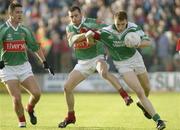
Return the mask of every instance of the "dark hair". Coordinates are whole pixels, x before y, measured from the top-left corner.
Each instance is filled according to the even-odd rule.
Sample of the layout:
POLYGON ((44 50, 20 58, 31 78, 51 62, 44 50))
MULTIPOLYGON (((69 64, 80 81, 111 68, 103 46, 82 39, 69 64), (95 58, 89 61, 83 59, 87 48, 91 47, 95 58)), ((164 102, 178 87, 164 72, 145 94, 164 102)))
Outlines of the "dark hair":
POLYGON ((78 10, 79 13, 81 13, 81 11, 80 7, 73 5, 75 6, 70 7, 69 11, 72 12, 76 10, 78 10))
POLYGON ((118 18, 118 20, 122 21, 123 20, 127 20, 127 13, 126 12, 122 10, 123 11, 119 11, 114 14, 114 18, 118 18))
POLYGON ((13 12, 14 11, 16 7, 22 7, 22 5, 20 3, 16 2, 12 2, 9 6, 8 10, 9 12, 13 12))

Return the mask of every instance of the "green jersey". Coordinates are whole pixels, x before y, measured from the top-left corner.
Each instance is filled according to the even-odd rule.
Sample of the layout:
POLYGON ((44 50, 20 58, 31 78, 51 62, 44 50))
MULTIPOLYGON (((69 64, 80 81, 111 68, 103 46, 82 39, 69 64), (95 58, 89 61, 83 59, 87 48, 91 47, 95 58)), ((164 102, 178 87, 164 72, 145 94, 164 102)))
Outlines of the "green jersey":
POLYGON ((22 25, 18 25, 17 28, 14 28, 8 20, 4 24, 0 26, 0 61, 3 60, 5 64, 5 65, 9 65, 11 66, 16 65, 20 65, 27 61, 28 60, 27 53, 27 48, 34 52, 38 50, 39 49, 39 45, 36 41, 35 38, 30 30, 26 27, 22 25))
POLYGON ((136 50, 136 48, 132 48, 126 47, 126 46, 124 42, 125 37, 128 32, 134 32, 138 33, 139 36, 140 34, 141 39, 144 40, 146 39, 147 40, 149 39, 147 35, 145 35, 141 28, 136 25, 136 24, 128 22, 128 26, 127 27, 123 32, 119 33, 116 29, 115 25, 110 25, 107 27, 102 28, 100 31, 100 41, 102 41, 108 48, 110 54, 113 60, 118 61, 125 60, 131 57, 135 54, 136 50))
MULTIPOLYGON (((76 58, 80 60, 90 59, 95 57, 101 54, 104 54, 104 48, 102 43, 98 41, 96 41, 100 43, 93 45, 88 45, 86 40, 84 37, 84 39, 78 42, 74 43, 73 44, 73 46, 76 58)), ((91 29, 92 30, 97 30, 102 28, 103 27, 107 26, 107 25, 99 23, 96 19, 88 18, 83 18, 81 23, 78 27, 72 24, 69 24, 66 28, 67 35, 69 33, 70 33, 74 35, 78 34, 85 33, 89 30, 91 29)), ((68 39, 69 45, 71 45, 72 43, 71 38, 68 39)))

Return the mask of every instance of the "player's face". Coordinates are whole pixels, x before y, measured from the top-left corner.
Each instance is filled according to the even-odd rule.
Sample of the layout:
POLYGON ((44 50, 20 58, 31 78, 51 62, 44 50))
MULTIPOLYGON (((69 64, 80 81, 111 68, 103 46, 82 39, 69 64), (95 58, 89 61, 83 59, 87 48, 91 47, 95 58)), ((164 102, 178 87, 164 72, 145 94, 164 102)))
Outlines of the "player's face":
POLYGON ((21 7, 16 7, 14 11, 10 13, 10 14, 11 19, 13 22, 18 24, 18 23, 22 22, 22 16, 23 12, 21 7))
POLYGON ((114 21, 116 28, 118 31, 119 32, 121 32, 125 30, 127 25, 127 20, 126 19, 122 20, 120 20, 116 18, 114 21))
POLYGON ((76 10, 72 12, 68 11, 70 12, 68 12, 69 16, 71 22, 76 26, 80 25, 82 18, 82 14, 77 10, 76 10))

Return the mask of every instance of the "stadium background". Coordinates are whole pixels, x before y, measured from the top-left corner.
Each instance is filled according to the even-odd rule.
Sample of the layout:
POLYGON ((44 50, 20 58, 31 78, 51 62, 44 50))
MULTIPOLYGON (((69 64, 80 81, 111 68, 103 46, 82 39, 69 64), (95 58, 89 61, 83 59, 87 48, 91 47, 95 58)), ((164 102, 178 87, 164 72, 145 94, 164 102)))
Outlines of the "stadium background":
MULTIPOLYGON (((43 95, 37 107, 37 111, 39 121, 38 125, 34 127, 28 124, 27 130, 35 129, 38 130, 56 130, 58 121, 63 119, 66 112, 67 112, 63 94, 63 85, 69 73, 77 62, 73 54, 73 50, 67 46, 67 42, 65 34, 65 28, 69 21, 67 15, 68 7, 74 4, 79 5, 82 9, 85 16, 99 19, 110 24, 112 23, 112 13, 122 9, 128 11, 129 20, 136 23, 142 27, 147 34, 151 37, 153 42, 151 46, 142 50, 139 50, 143 56, 147 69, 150 73, 150 79, 152 86, 152 90, 156 93, 151 93, 150 98, 153 103, 164 119, 168 120, 167 126, 167 130, 180 130, 179 122, 180 118, 180 94, 180 56, 175 50, 176 42, 180 34, 180 0, 16 0, 23 4, 24 12, 24 23, 30 27, 34 32, 45 53, 47 60, 53 67, 56 73, 54 77, 50 75, 42 69, 40 62, 30 53, 29 58, 33 68, 33 71, 43 91, 43 95), (59 92, 57 93, 45 93, 47 92, 59 92)), ((66 129, 91 130, 154 130, 154 126, 153 122, 145 121, 140 110, 134 105, 127 108, 117 94, 114 89, 96 74, 95 74, 79 85, 75 91, 81 91, 75 95, 76 99, 76 106, 78 121, 76 125, 71 126, 66 129), (81 94, 86 91, 94 93, 81 94), (107 92, 102 94, 99 92, 107 92)), ((0 84, 0 129, 7 130, 14 130, 18 129, 15 114, 13 113, 11 100, 2 82, 0 84)), ((9 0, 0 0, 0 25, 7 19, 7 8, 10 2, 9 0)), ((110 71, 116 74, 116 70, 112 64, 110 57, 108 61, 110 65, 110 71)), ((23 104, 27 103, 28 97, 26 93, 23 96, 23 104)), ((130 91, 124 82, 120 80, 125 88, 130 91)), ((132 93, 130 93, 134 100, 136 96, 132 93)))
MULTIPOLYGON (((180 35, 180 0, 97 0, 99 1, 93 0, 16 0, 23 4, 24 16, 24 24, 29 26, 34 32, 38 41, 42 47, 47 60, 55 70, 56 74, 53 78, 44 71, 41 64, 34 55, 29 52, 29 58, 33 68, 33 71, 39 79, 40 86, 42 86, 43 90, 50 91, 63 91, 63 84, 68 74, 77 62, 73 54, 73 50, 67 46, 67 41, 65 31, 66 26, 69 22, 68 15, 68 9, 70 6, 75 4, 80 6, 85 16, 99 19, 109 24, 113 23, 112 19, 113 17, 113 13, 118 10, 127 10, 129 21, 134 22, 142 27, 145 32, 150 36, 153 44, 149 47, 139 50, 143 56, 146 67, 150 74, 151 83, 152 83, 155 90, 162 88, 161 90, 179 90, 180 78, 180 56, 175 50, 177 40, 180 35)), ((112 91, 114 90, 103 86, 109 86, 97 76, 88 79, 84 84, 81 84, 78 90, 84 89, 83 85, 89 87, 84 88, 89 90, 91 86, 95 87, 94 91, 101 90, 102 89, 106 91, 112 91), (91 82, 93 78, 97 80, 92 82, 91 82)), ((7 19, 7 8, 11 0, 0 0, 0 25, 7 19)), ((111 58, 107 58, 110 65, 110 71, 114 73, 117 72, 112 63, 111 58)))

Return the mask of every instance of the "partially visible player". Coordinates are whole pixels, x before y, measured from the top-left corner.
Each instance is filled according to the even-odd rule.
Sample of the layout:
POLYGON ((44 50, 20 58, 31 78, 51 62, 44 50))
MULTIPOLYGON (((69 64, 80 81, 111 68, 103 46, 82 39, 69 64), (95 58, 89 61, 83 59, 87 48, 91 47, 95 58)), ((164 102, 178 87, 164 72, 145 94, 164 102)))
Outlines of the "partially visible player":
POLYGON ((180 37, 177 42, 176 49, 176 51, 178 51, 180 55, 180 37))
POLYGON ((21 84, 24 88, 30 95, 29 101, 26 107, 26 109, 30 117, 30 121, 34 126, 37 122, 37 118, 34 114, 34 110, 35 106, 39 100, 40 98, 41 92, 33 74, 30 63, 28 61, 27 53, 27 49, 29 49, 37 54, 37 55, 43 64, 45 69, 49 69, 53 75, 54 73, 52 69, 51 69, 46 61, 42 51, 36 41, 35 38, 30 30, 25 26, 21 24, 22 18, 22 5, 16 2, 9 4, 8 14, 9 12, 9 18, 4 24, 0 26, 0 78, 5 84, 9 93, 12 98, 14 111, 16 112, 18 119, 19 123, 19 127, 26 127, 26 120, 24 114, 24 109, 22 104, 21 95, 21 86, 20 88, 21 84))
POLYGON ((70 8, 69 12, 68 12, 71 23, 67 26, 67 36, 69 44, 69 46, 73 46, 76 58, 78 59, 78 62, 74 68, 70 73, 66 82, 65 81, 64 89, 68 108, 68 112, 67 116, 63 121, 59 123, 58 127, 63 128, 67 126, 68 124, 77 122, 76 121, 76 120, 74 108, 74 96, 73 91, 76 86, 90 75, 94 73, 96 69, 100 75, 105 79, 109 81, 118 91, 125 101, 126 105, 130 105, 133 101, 123 89, 120 84, 117 78, 112 74, 108 72, 108 67, 106 62, 104 59, 104 48, 102 43, 96 44, 94 44, 94 40, 91 40, 92 45, 88 45, 86 39, 86 32, 90 29, 94 30, 99 29, 107 25, 101 24, 95 19, 87 18, 83 18, 80 8, 76 6, 74 6, 70 8))
POLYGON ((88 39, 93 37, 98 40, 102 41, 107 47, 115 65, 118 70, 119 74, 121 74, 122 75, 124 80, 131 89, 135 91, 140 101, 137 104, 143 111, 146 117, 150 119, 152 118, 157 124, 157 129, 160 130, 164 129, 166 127, 164 122, 160 117, 158 113, 156 113, 149 99, 147 98, 149 94, 150 89, 150 85, 146 68, 143 61, 142 57, 136 48, 140 48, 145 47, 150 45, 150 41, 148 36, 142 31, 142 29, 135 24, 130 22, 128 22, 127 15, 125 11, 118 11, 114 16, 114 24, 104 28, 99 31, 91 31, 91 30, 86 33, 88 39), (133 39, 126 39, 126 36, 126 35, 131 32, 135 32, 136 35, 137 33, 140 38, 133 37, 135 38, 133 39), (126 40, 126 44, 125 42, 125 38, 126 40))

